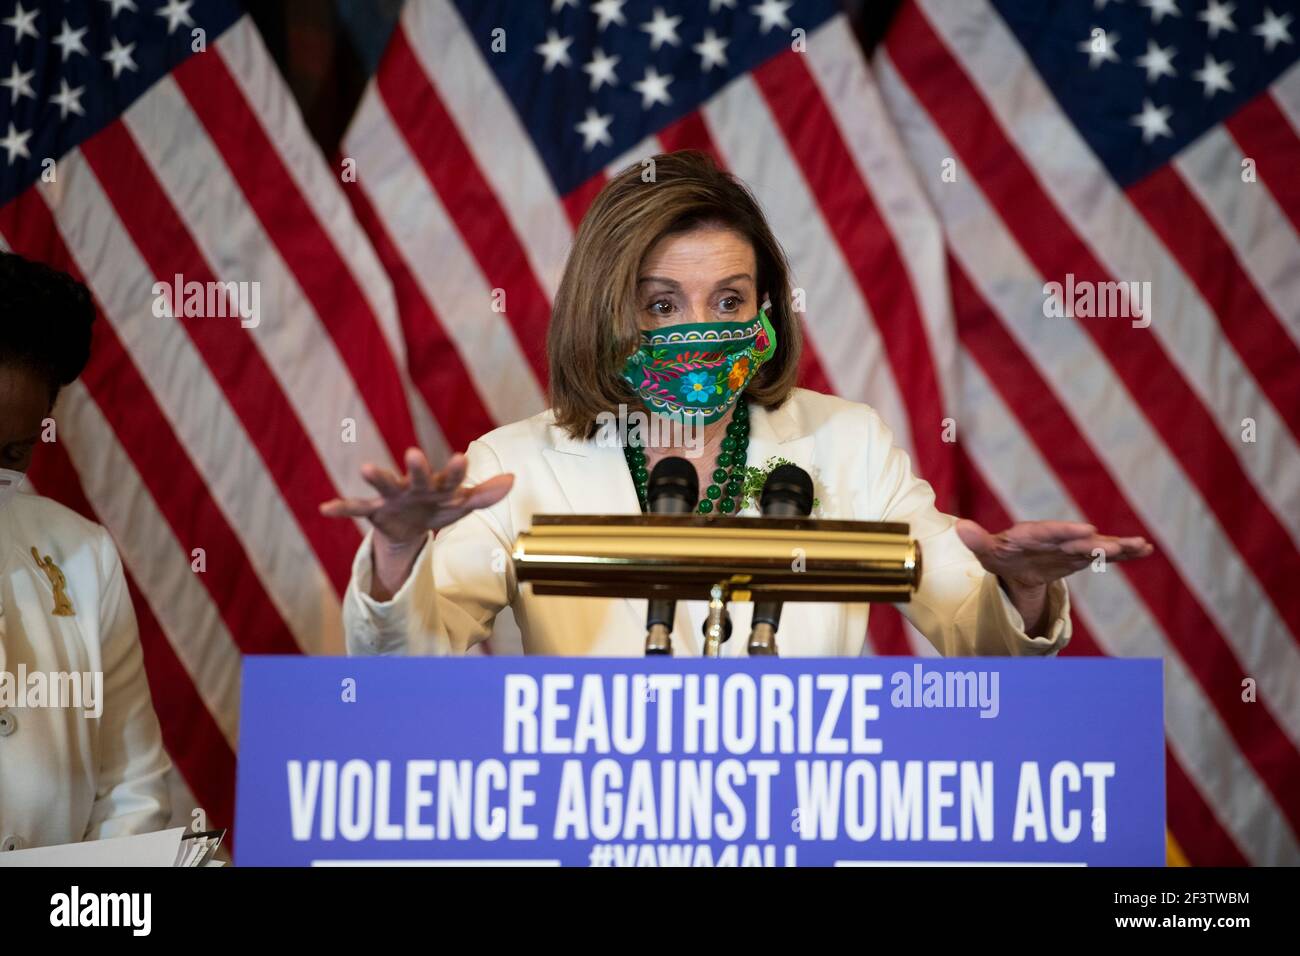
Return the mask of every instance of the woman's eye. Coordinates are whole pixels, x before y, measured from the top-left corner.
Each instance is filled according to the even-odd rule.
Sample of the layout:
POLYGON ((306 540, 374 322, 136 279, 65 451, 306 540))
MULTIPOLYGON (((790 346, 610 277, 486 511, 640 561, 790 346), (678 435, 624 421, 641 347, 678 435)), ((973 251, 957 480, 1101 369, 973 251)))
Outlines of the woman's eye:
POLYGON ((719 310, 725 312, 733 312, 740 308, 742 301, 739 296, 729 296, 719 301, 719 310))
POLYGON ((660 300, 653 303, 649 306, 649 311, 656 316, 665 316, 671 314, 672 310, 672 304, 666 300, 660 300))

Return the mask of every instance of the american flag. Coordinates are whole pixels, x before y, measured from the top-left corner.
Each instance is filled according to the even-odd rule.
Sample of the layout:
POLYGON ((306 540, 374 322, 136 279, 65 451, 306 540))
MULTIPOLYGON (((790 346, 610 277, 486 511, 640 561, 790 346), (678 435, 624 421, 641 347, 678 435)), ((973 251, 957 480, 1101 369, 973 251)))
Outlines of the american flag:
MULTIPOLYGON (((997 528, 1016 518, 1084 516, 1106 530, 1149 535, 1161 550, 1144 564, 1074 577, 1076 652, 1166 658, 1171 857, 1196 863, 1297 862, 1300 604, 1284 590, 1300 523, 1295 445, 1296 231, 1297 83, 1289 12, 1252 3, 1205 18, 1202 1, 933 2, 906 6, 870 65, 836 0, 410 0, 336 158, 321 158, 249 21, 228 4, 101 1, 24 9, 1 24, 0 103, 1 234, 8 245, 82 274, 105 312, 91 370, 60 402, 60 444, 42 449, 32 476, 39 488, 94 515, 115 534, 134 582, 150 677, 168 746, 200 804, 228 823, 241 652, 338 650, 338 600, 360 529, 316 518, 315 502, 354 489, 361 460, 387 461, 416 439, 436 458, 545 405, 544 330, 568 245, 585 209, 610 174, 663 150, 702 148, 755 188, 791 258, 808 336, 802 383, 876 406, 937 490, 941 506, 997 528), (187 279, 261 280, 264 319, 256 329, 226 319, 154 317, 150 287, 179 273, 187 279), (1045 286, 1071 281, 1150 280, 1153 321, 1045 317, 1045 286), (57 44, 64 17, 84 33, 85 61, 57 44), (85 116, 63 108, 63 79, 83 93, 85 116), (39 178, 46 156, 57 157, 57 182, 39 178), (195 24, 206 29, 207 51, 192 51, 195 24)), ((877 653, 929 652, 895 613, 873 610, 870 643, 877 653)), ((504 629, 493 649, 517 649, 504 629)))

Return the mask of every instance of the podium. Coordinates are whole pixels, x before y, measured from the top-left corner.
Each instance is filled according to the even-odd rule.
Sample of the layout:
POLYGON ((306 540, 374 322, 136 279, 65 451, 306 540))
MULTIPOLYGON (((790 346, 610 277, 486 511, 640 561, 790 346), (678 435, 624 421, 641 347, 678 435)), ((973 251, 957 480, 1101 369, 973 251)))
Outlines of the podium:
POLYGON ((234 846, 237 865, 787 866, 914 865, 1163 865, 1165 857, 1162 668, 1160 660, 1078 659, 751 659, 365 658, 245 657, 234 846))

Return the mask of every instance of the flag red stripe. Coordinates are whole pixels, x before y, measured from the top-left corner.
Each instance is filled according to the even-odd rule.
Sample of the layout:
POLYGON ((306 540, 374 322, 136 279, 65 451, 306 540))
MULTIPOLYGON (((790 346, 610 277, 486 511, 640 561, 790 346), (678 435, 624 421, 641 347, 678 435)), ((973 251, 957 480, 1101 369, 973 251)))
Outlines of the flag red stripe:
POLYGON ((687 149, 701 151, 707 154, 721 167, 726 167, 725 161, 719 152, 708 129, 701 110, 694 110, 658 131, 657 137, 664 151, 671 152, 687 149))
POLYGON ((815 391, 835 395, 835 390, 831 385, 816 349, 807 331, 808 321, 807 316, 802 316, 801 321, 804 332, 803 343, 799 358, 797 382, 799 386, 815 391))
POLYGON ((889 604, 874 604, 871 609, 868 621, 868 637, 878 656, 912 656, 913 650, 906 633, 906 621, 897 607, 889 604))
POLYGON ((304 197, 221 56, 197 55, 185 59, 171 74, 217 148, 252 209, 310 302, 322 327, 328 332, 394 458, 400 461, 404 450, 415 443, 415 432, 396 359, 350 267, 304 197))
MULTIPOLYGON (((719 166, 725 169, 727 165, 711 135, 700 111, 693 111, 659 132, 658 137, 664 150, 670 152, 685 149, 697 150, 710 155, 719 166)), ((800 318, 804 332, 804 346, 800 353, 798 383, 803 387, 826 393, 835 393, 808 331, 809 322, 806 315, 800 318)), ((898 647, 897 643, 891 639, 891 631, 883 621, 878 630, 888 645, 898 647)), ((901 636, 901 621, 892 633, 901 636)))
POLYGON ((591 204, 609 179, 604 172, 598 172, 578 187, 562 197, 562 203, 567 217, 576 231, 591 204))
MULTIPOLYGON (((302 425, 259 350, 252 343, 251 333, 229 318, 178 318, 156 320, 181 323, 202 355, 313 548, 340 596, 350 577, 350 565, 361 539, 356 525, 319 515, 318 503, 336 497, 336 491, 302 425), (242 348, 231 340, 243 336, 242 348)), ((167 282, 178 273, 187 281, 206 283, 216 278, 124 125, 116 121, 82 144, 83 154, 152 273, 167 282)), ((149 442, 136 451, 150 452, 149 442)), ((141 472, 152 471, 147 460, 141 472)))
MULTIPOLYGON (((396 27, 375 81, 397 128, 441 200, 464 243, 492 288, 506 291, 506 315, 524 355, 542 383, 547 381, 545 342, 550 313, 549 302, 532 271, 528 258, 502 207, 428 77, 421 68, 405 34, 405 26, 396 27)), ((482 303, 486 315, 489 302, 482 303)))
MULTIPOLYGON (((181 558, 202 547, 209 557, 208 569, 198 576, 239 646, 246 652, 296 653, 300 650, 249 564, 248 556, 211 496, 108 320, 99 312, 90 361, 80 378, 136 466, 142 481, 186 553, 181 558)), ((0 229, 17 252, 48 263, 83 280, 47 206, 36 192, 30 189, 0 210, 0 229)))
POLYGON ((942 505, 949 507, 953 488, 953 457, 950 444, 942 442, 943 401, 926 327, 897 244, 861 176, 803 55, 790 51, 772 58, 752 73, 821 210, 871 310, 909 417, 912 441, 921 469, 942 505))
MULTIPOLYGON (((1300 438, 1300 351, 1254 285, 1228 242, 1172 165, 1164 165, 1145 179, 1128 187, 1127 194, 1202 294, 1217 319, 1220 328, 1293 435, 1300 438)), ((1157 307, 1152 322, 1183 320, 1179 316, 1157 307)))
POLYGON ((1300 232, 1300 178, 1295 174, 1300 168, 1300 138, 1272 95, 1266 91, 1253 99, 1225 121, 1225 126, 1246 157, 1254 161, 1258 180, 1265 185, 1295 229, 1300 232))
MULTIPOLYGON (((1145 414, 1219 520, 1223 529, 1271 598, 1294 638, 1300 639, 1300 593, 1285 580, 1281 569, 1300 566, 1296 544, 1260 496, 1209 412, 1180 375, 1149 330, 1133 330, 1127 321, 1105 319, 1079 322, 1079 328, 1093 339, 1133 398, 1133 407, 1145 414)), ((1061 279, 1073 272, 1077 281, 1114 281, 1070 227, 1011 142, 977 88, 914 4, 905 5, 886 41, 892 60, 916 97, 938 125, 1040 274, 1061 279)), ((1055 440, 1044 447, 1060 448, 1055 440)))
MULTIPOLYGON (((976 290, 960 263, 950 257, 948 271, 952 286, 959 339, 1018 417, 1022 429, 1039 448, 1052 450, 1047 463, 1090 522, 1117 534, 1139 534, 1158 541, 1129 504, 1123 490, 1113 480, 1050 387, 976 290)), ((1151 556, 1121 569, 1181 657, 1244 754, 1274 796, 1293 829, 1300 833, 1300 805, 1293 796, 1300 791, 1300 755, 1265 704, 1242 708, 1240 697, 1241 680, 1248 676, 1234 652, 1203 607, 1200 599, 1159 549, 1151 556)))
MULTIPOLYGON (((1186 774, 1170 747, 1166 743, 1166 791, 1167 825, 1187 854, 1202 865, 1243 866, 1249 863, 1192 780, 1186 774)), ((1006 528, 1015 520, 988 484, 982 472, 961 446, 957 448, 958 470, 966 496, 963 513, 987 528, 1006 528)), ((1107 656, 1072 608, 1072 639, 1062 656, 1107 656)))
POLYGON ((437 421, 453 450, 462 450, 471 442, 496 427, 458 351, 390 237, 385 224, 359 185, 345 186, 345 191, 381 262, 392 282, 407 352, 408 368, 412 379, 437 421))
MULTIPOLYGON (((124 562, 124 573, 136 615, 147 680, 162 734, 164 746, 214 826, 225 827, 233 823, 235 755, 201 698, 124 562)), ((64 448, 57 441, 40 447, 27 474, 39 492, 53 498, 95 523, 101 522, 86 497, 74 467, 64 448)))

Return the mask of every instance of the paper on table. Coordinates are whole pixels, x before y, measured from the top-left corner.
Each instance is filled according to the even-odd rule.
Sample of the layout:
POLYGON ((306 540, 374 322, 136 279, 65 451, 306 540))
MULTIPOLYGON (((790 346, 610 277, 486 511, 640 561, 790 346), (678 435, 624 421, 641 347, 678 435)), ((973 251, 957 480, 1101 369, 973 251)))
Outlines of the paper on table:
POLYGON ((132 836, 12 851, 0 854, 0 867, 15 866, 38 867, 93 867, 116 866, 139 867, 172 867, 176 864, 181 841, 185 828, 177 828, 132 836))

